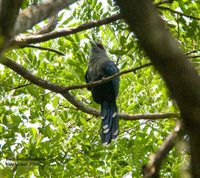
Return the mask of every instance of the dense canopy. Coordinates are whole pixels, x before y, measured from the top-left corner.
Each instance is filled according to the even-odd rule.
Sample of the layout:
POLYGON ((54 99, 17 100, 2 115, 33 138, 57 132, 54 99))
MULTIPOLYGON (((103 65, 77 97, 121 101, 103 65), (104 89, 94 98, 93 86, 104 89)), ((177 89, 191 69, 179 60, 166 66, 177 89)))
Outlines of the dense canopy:
MULTIPOLYGON (((142 177, 142 168, 149 164, 153 154, 162 147, 167 150, 167 154, 160 157, 163 162, 160 172, 161 177, 187 177, 190 161, 190 154, 188 148, 188 136, 184 131, 180 133, 178 140, 176 133, 179 129, 173 131, 180 117, 180 112, 173 94, 169 91, 165 81, 141 46, 137 33, 132 32, 124 20, 116 3, 111 0, 82 0, 75 2, 70 1, 50 14, 55 16, 43 16, 45 12, 39 14, 44 21, 39 23, 37 16, 33 17, 26 27, 22 24, 20 29, 17 25, 13 25, 11 20, 7 25, 13 29, 12 33, 1 29, 0 93, 0 177, 125 177, 142 177), (107 146, 103 146, 99 135, 101 119, 99 115, 99 105, 94 102, 90 92, 86 89, 84 77, 90 54, 90 40, 101 42, 106 48, 108 55, 117 65, 120 71, 120 88, 117 102, 120 119, 120 133, 117 140, 107 146), (171 133, 172 139, 170 143, 166 139, 171 133), (171 144, 170 149, 162 143, 171 144), (176 145, 173 144, 176 138, 176 145), (14 35, 12 39, 10 34, 14 35)), ((200 3, 196 0, 157 1, 153 2, 160 16, 190 63, 194 66, 196 70, 200 72, 200 51, 199 47, 200 41, 200 3)), ((20 23, 27 14, 34 12, 27 8, 33 8, 38 6, 52 12, 52 4, 45 4, 41 5, 41 1, 24 0, 21 5, 11 12, 11 16, 1 16, 1 22, 7 18, 14 19, 13 22, 20 23), (21 21, 16 17, 20 8, 21 21)))

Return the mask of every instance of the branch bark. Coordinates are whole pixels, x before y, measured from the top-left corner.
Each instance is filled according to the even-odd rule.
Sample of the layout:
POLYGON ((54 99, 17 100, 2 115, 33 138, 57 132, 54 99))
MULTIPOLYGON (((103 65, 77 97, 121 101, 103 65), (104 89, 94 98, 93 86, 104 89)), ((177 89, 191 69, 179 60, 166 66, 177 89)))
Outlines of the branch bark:
MULTIPOLYGON (((89 107, 84 105, 83 103, 78 100, 71 94, 70 94, 68 90, 66 90, 66 87, 59 86, 51 83, 31 74, 29 71, 15 62, 8 58, 2 58, 2 61, 1 59, 0 63, 8 67, 26 79, 30 82, 45 89, 47 89, 53 92, 61 94, 64 98, 65 98, 73 105, 78 109, 86 113, 93 115, 97 117, 100 116, 100 111, 89 107)), ((179 117, 179 114, 175 113, 170 113, 150 114, 141 114, 131 115, 123 113, 119 113, 119 117, 122 119, 127 120, 138 120, 143 119, 154 120, 159 119, 172 118, 179 117)))
POLYGON ((22 1, 23 0, 10 0, 8 1, 0 1, 0 40, 1 38, 0 47, 0 53, 2 53, 5 48, 6 48, 9 43, 11 38, 12 38, 13 34, 13 28, 15 24, 16 19, 18 15, 20 7, 21 7, 22 1))
MULTIPOLYGON (((77 33, 81 31, 87 30, 92 28, 101 26, 102 25, 108 24, 110 23, 118 20, 122 18, 121 17, 120 13, 118 13, 111 16, 100 20, 94 21, 89 22, 81 25, 80 26, 64 30, 56 31, 58 32, 52 32, 38 35, 21 36, 17 36, 12 42, 11 47, 14 46, 21 46, 31 44, 38 43, 46 41, 60 37, 65 36, 66 36, 77 33)), ((161 9, 162 10, 169 10, 174 13, 177 13, 183 16, 194 19, 199 20, 199 18, 183 14, 171 9, 166 7, 160 6, 158 5, 170 3, 173 1, 167 1, 169 0, 165 1, 155 4, 157 8, 161 9)), ((28 11, 28 10, 29 9, 25 10, 28 11)))
POLYGON ((200 177, 200 134, 199 129, 200 131, 200 78, 197 72, 191 64, 186 58, 182 51, 179 49, 178 44, 172 37, 167 29, 166 29, 164 21, 159 17, 156 9, 150 0, 119 0, 115 2, 117 2, 120 7, 122 15, 129 25, 131 30, 135 33, 145 51, 152 61, 154 65, 163 77, 170 90, 172 95, 176 100, 179 107, 181 111, 181 115, 183 120, 184 127, 190 137, 191 158, 192 170, 192 177, 200 177))
POLYGON ((79 85, 75 85, 66 87, 67 90, 71 90, 85 88, 99 85, 112 80, 113 79, 118 76, 132 72, 136 72, 138 70, 149 66, 153 64, 152 63, 149 63, 145 64, 141 66, 135 68, 122 71, 113 75, 102 79, 97 81, 92 82, 87 84, 79 85))
POLYGON ((121 17, 119 13, 114 15, 113 15, 110 17, 100 20, 96 21, 92 21, 88 23, 83 24, 77 27, 72 28, 58 31, 56 32, 52 32, 40 35, 21 36, 17 36, 12 42, 11 47, 14 46, 22 46, 24 45, 37 43, 46 41, 60 37, 65 36, 66 36, 77 33, 81 31, 87 30, 92 28, 101 26, 102 25, 108 24, 115 21, 120 19, 121 17))
POLYGON ((138 70, 151 65, 153 64, 149 63, 148 63, 138 67, 131 69, 122 71, 111 76, 98 81, 92 82, 87 84, 77 85, 67 86, 67 87, 54 84, 44 80, 36 76, 32 75, 29 71, 18 64, 12 60, 8 58, 4 58, 0 63, 8 67, 31 82, 32 83, 37 85, 43 88, 48 89, 57 93, 61 93, 61 94, 71 90, 78 89, 80 89, 95 86, 102 84, 106 82, 110 81, 117 76, 122 76, 120 75, 126 74, 131 72, 135 72, 138 70))
POLYGON ((13 33, 16 35, 23 32, 32 27, 43 20, 57 13, 61 10, 67 7, 76 1, 77 0, 55 0, 57 1, 51 0, 44 0, 41 4, 37 5, 34 5, 20 12, 20 13, 15 24, 15 25, 13 33))
POLYGON ((159 172, 162 165, 163 160, 166 158, 167 154, 171 151, 175 144, 176 139, 179 131, 180 131, 181 126, 180 122, 177 122, 176 127, 175 127, 173 132, 169 135, 160 147, 158 151, 153 155, 152 154, 151 159, 149 165, 144 165, 143 168, 142 173, 143 171, 143 177, 146 178, 159 178, 159 172))
POLYGON ((58 21, 58 14, 55 15, 50 17, 49 17, 47 25, 44 26, 32 34, 36 35, 43 34, 51 32, 56 28, 58 21))

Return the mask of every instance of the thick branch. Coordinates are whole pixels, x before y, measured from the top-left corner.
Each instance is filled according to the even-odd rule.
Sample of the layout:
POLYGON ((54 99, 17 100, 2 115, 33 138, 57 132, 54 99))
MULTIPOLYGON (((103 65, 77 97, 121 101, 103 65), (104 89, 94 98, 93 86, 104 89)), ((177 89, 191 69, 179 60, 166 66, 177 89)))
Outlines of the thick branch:
POLYGON ((22 1, 23 0, 11 0, 7 1, 3 0, 5 1, 0 1, 0 53, 6 48, 9 43, 11 38, 12 38, 13 34, 13 28, 15 24, 16 19, 18 15, 20 7, 21 7, 22 1))
MULTIPOLYGON (((69 101, 69 102, 80 110, 86 113, 96 116, 100 116, 100 111, 97 110, 86 106, 81 102, 75 98, 72 94, 70 94, 68 90, 65 89, 66 87, 59 86, 46 81, 32 74, 26 69, 21 66, 15 62, 7 58, 3 58, 1 61, 2 64, 8 67, 26 79, 30 82, 45 89, 47 89, 56 93, 58 93, 60 94, 69 101)), ((179 117, 179 114, 173 113, 153 114, 135 115, 131 115, 127 114, 119 113, 120 118, 126 120, 132 120, 147 119, 151 120, 158 119, 172 118, 179 117)))
POLYGON ((150 114, 135 114, 133 115, 124 113, 120 113, 118 114, 121 119, 126 120, 143 120, 141 119, 150 120, 156 120, 161 119, 172 118, 176 118, 180 117, 178 113, 162 113, 154 114, 156 113, 150 114))
POLYGON ((56 31, 58 32, 53 32, 41 35, 23 36, 17 36, 13 41, 11 45, 16 45, 18 46, 25 45, 33 43, 37 43, 46 41, 60 37, 65 36, 66 36, 77 33, 78 32, 90 29, 96 27, 98 27, 102 25, 108 24, 112 22, 120 19, 120 14, 115 14, 110 17, 100 20, 96 21, 92 21, 88 23, 83 24, 77 27, 72 28, 64 30, 56 31))
POLYGON ((28 29, 32 28, 35 25, 45 19, 57 13, 61 10, 67 7, 76 1, 77 0, 55 0, 57 1, 51 0, 44 0, 41 4, 37 5, 34 5, 29 8, 25 9, 26 10, 21 11, 20 15, 19 15, 15 24, 14 30, 14 34, 16 35, 25 31, 28 29))
MULTIPOLYGON (((21 46, 29 44, 42 42, 57 38, 59 37, 66 36, 80 32, 86 30, 96 27, 102 26, 103 25, 108 24, 117 20, 121 19, 121 15, 118 13, 111 16, 112 17, 107 17, 107 18, 95 21, 93 21, 80 25, 80 26, 64 30, 59 30, 61 31, 47 33, 42 35, 38 35, 22 36, 18 36, 12 41, 12 45, 10 46, 16 46, 14 45, 21 46)), ((169 10, 174 13, 177 13, 183 16, 185 16, 189 18, 193 18, 194 19, 199 20, 199 18, 188 15, 186 15, 182 13, 163 6, 158 6, 161 4, 171 3, 173 1, 165 1, 155 4, 156 6, 157 7, 164 10, 169 10)))
POLYGON ((145 51, 152 61, 154 65, 163 77, 167 84, 171 92, 172 96, 176 99, 177 103, 180 108, 182 117, 184 122, 185 129, 190 136, 190 142, 192 158, 192 171, 193 177, 200 177, 200 134, 199 129, 200 131, 200 78, 197 72, 180 49, 179 50, 178 44, 172 37, 167 29, 166 29, 164 21, 159 17, 156 9, 150 0, 120 0, 116 1, 120 6, 123 16, 129 25, 131 30, 135 33, 145 51))
POLYGON ((143 166, 143 171, 144 178, 158 178, 159 176, 159 172, 163 161, 172 149, 174 147, 175 143, 178 133, 180 130, 181 126, 180 122, 178 122, 174 130, 166 139, 160 147, 158 151, 153 155, 152 154, 151 159, 149 165, 145 166, 143 166))
POLYGON ((32 83, 41 87, 45 89, 48 89, 54 92, 59 93, 65 93, 67 91, 66 88, 66 87, 56 85, 42 79, 30 73, 30 71, 29 71, 23 67, 18 64, 14 61, 8 58, 2 58, 0 62, 2 64, 8 67, 26 79, 32 83))
POLYGON ((53 16, 48 19, 48 24, 44 26, 32 34, 35 34, 33 35, 43 34, 51 32, 55 29, 58 22, 58 14, 57 14, 53 16))
POLYGON ((65 92, 71 90, 76 89, 80 89, 98 85, 102 84, 111 80, 117 76, 132 72, 135 72, 140 69, 151 65, 151 63, 146 64, 142 66, 137 67, 133 69, 126 70, 118 73, 111 76, 98 81, 93 82, 88 84, 79 85, 75 85, 66 87, 54 84, 44 80, 38 77, 31 74, 30 71, 29 71, 18 64, 12 60, 8 58, 3 58, 3 59, 0 63, 8 67, 31 82, 32 83, 37 85, 45 89, 48 89, 57 93, 62 93, 60 94, 67 93, 65 92))

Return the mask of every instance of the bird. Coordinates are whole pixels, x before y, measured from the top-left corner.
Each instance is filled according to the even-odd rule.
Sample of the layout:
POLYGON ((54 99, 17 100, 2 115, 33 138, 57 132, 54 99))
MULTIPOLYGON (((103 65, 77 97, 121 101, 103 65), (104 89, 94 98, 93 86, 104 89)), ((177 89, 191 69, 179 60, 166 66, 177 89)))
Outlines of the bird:
MULTIPOLYGON (((112 80, 99 85, 88 87, 86 88, 91 91, 92 95, 93 98, 95 102, 101 105, 101 120, 102 118, 101 127, 101 136, 102 144, 104 145, 108 145, 112 140, 116 139, 119 133, 119 117, 117 113, 118 111, 116 103, 116 101, 119 91, 119 87, 120 81, 119 76, 114 77, 112 80)), ((103 45, 100 43, 95 42, 91 41, 91 52, 87 70, 85 76, 86 83, 90 83, 92 82, 101 80, 105 78, 113 75, 119 72, 119 70, 114 62, 110 60, 103 45)))

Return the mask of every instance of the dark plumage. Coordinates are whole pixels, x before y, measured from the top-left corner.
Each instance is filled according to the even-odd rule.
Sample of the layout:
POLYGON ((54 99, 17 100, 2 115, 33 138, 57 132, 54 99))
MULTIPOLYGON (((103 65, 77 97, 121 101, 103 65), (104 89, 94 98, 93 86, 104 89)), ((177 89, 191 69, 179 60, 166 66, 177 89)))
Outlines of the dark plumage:
MULTIPOLYGON (((101 136, 102 142, 103 144, 107 144, 111 142, 111 140, 116 138, 119 132, 119 119, 117 115, 117 110, 116 99, 118 94, 119 86, 119 77, 115 77, 114 79, 108 82, 92 87, 88 87, 88 88, 91 92, 95 102, 101 105, 101 115, 102 119, 101 130, 101 136)), ((115 64, 110 60, 109 59, 104 48, 101 44, 92 42, 91 54, 91 58, 89 62, 88 69, 86 73, 85 78, 87 83, 100 80, 107 77, 119 72, 119 71, 115 64)))

